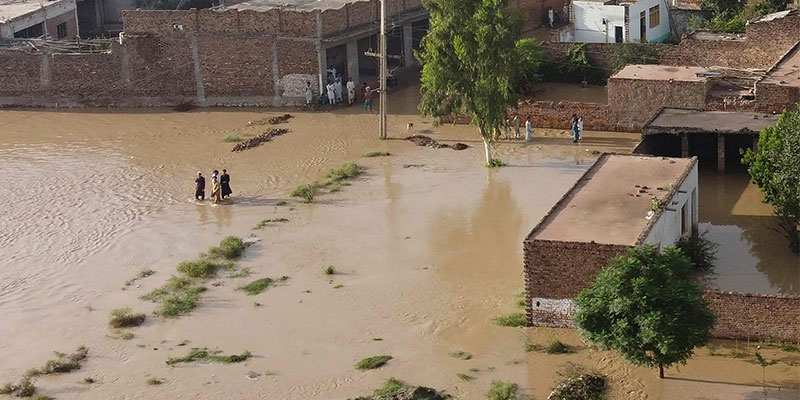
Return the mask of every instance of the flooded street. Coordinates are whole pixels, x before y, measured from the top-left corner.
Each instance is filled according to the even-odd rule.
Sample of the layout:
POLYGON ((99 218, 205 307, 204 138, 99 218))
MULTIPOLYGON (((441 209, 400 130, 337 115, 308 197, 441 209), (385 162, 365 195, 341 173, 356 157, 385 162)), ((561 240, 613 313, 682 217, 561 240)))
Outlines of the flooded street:
POLYGON ((763 195, 759 188, 750 182, 746 172, 722 175, 711 173, 701 174, 699 180, 700 231, 707 231, 707 237, 721 246, 717 253, 718 259, 714 272, 710 277, 711 284, 723 290, 767 294, 800 294, 800 258, 789 250, 786 240, 778 230, 778 222, 773 213, 772 207, 762 202, 763 195))
MULTIPOLYGON (((762 369, 749 360, 730 357, 732 347, 747 351, 743 343, 715 342, 717 356, 703 349, 685 367, 668 369, 669 379, 658 381, 655 371, 632 366, 616 354, 589 348, 572 329, 502 328, 491 323, 493 316, 518 311, 514 295, 522 289, 522 239, 602 151, 629 152, 640 138, 635 134, 587 132, 585 143, 573 145, 567 131, 539 130, 533 143, 501 142, 496 151, 509 166, 491 171, 482 166, 483 147, 474 128, 466 126, 435 127, 415 114, 416 87, 391 94, 398 103, 389 119, 389 141, 376 140, 377 116, 361 114, 356 107, 334 112, 292 112, 295 117, 282 126, 292 131, 245 153, 232 153, 221 137, 230 134, 244 139, 268 129, 263 120, 279 112, 259 110, 197 110, 187 113, 153 110, 0 111, 0 170, 13 181, 1 192, 0 233, 0 358, 0 384, 18 379, 29 368, 40 366, 56 351, 69 352, 82 345, 89 347, 89 361, 77 372, 36 378, 38 389, 58 399, 343 399, 369 393, 389 377, 441 389, 461 399, 483 399, 491 380, 513 381, 540 400, 570 371, 599 371, 609 377, 612 399, 712 398, 739 399, 761 398, 762 369), (152 317, 154 304, 138 298, 165 283, 179 262, 193 258, 226 235, 252 236, 259 239, 236 264, 251 269, 250 278, 228 278, 224 272, 207 283, 198 308, 179 319, 152 317), (286 195, 293 185, 323 178, 326 170, 352 160, 365 167, 365 174, 339 192, 319 196, 315 204, 303 204, 286 195), (196 171, 229 170, 234 197, 228 204, 216 205, 192 201, 196 171), (254 357, 242 363, 166 365, 166 358, 186 355, 190 347, 206 347, 230 354, 249 350, 254 357), (108 326, 108 312, 122 306, 149 314, 130 341, 108 326), (416 133, 428 134, 443 143, 464 142, 471 146, 463 151, 417 147, 403 139, 408 121, 414 123, 416 133), (254 297, 235 289, 255 279, 285 277, 289 280, 254 297), (525 342, 545 345, 556 338, 573 347, 576 353, 557 355, 525 351, 525 342), (380 370, 359 371, 353 366, 359 359, 385 353, 395 357, 380 370), (155 275, 125 286, 143 267, 155 270, 155 275), (289 222, 253 229, 264 218, 286 218, 289 222), (371 149, 391 152, 390 157, 360 158, 371 149), (450 356, 457 349, 474 354, 468 361, 450 356), (148 378, 164 379, 160 386, 147 385, 148 378), (333 276, 322 273, 329 264, 338 270, 333 276), (469 373, 473 381, 457 377, 469 373), (96 383, 81 383, 88 376, 96 383)), ((764 355, 781 361, 766 374, 769 398, 795 400, 800 382, 800 356, 765 347, 764 355)))

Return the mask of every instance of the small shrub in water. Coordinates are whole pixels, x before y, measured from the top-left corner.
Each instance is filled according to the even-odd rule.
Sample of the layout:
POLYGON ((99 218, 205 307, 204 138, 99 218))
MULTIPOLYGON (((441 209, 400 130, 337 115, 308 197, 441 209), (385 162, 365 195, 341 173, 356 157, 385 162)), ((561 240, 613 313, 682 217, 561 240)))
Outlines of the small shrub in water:
POLYGON ((458 378, 464 381, 471 381, 475 379, 473 376, 463 373, 458 373, 456 374, 458 378))
POLYGON ((55 398, 51 396, 44 394, 38 394, 31 399, 34 400, 55 400, 55 398))
POLYGON ((551 354, 560 354, 571 353, 573 352, 568 346, 561 342, 556 340, 550 343, 545 349, 546 353, 551 354))
POLYGON ((380 355, 363 359, 356 364, 356 369, 361 370, 368 370, 380 368, 394 357, 387 355, 380 355))
POLYGON ((219 351, 211 352, 204 348, 202 349, 192 349, 189 354, 183 357, 171 357, 166 361, 167 365, 173 366, 179 363, 187 363, 199 361, 215 362, 220 363, 236 363, 244 361, 250 358, 252 355, 248 350, 240 354, 228 355, 221 355, 219 351))
POLYGON ((605 399, 605 393, 607 389, 605 378, 601 376, 585 374, 569 378, 558 385, 553 391, 548 398, 550 400, 601 400, 605 399))
POLYGON ((323 269, 324 274, 327 275, 332 275, 336 274, 336 271, 334 266, 333 265, 329 265, 323 269))
POLYGON ((787 352, 800 352, 800 346, 790 342, 783 342, 782 344, 781 342, 781 347, 782 351, 787 352))
POLYGON ((233 263, 226 261, 219 261, 207 258, 199 258, 192 261, 184 261, 179 264, 177 268, 178 271, 192 278, 200 278, 207 279, 216 276, 218 270, 223 269, 230 269, 233 267, 233 263))
POLYGON ((390 153, 385 151, 371 151, 364 154, 363 157, 367 158, 380 157, 390 156, 390 153))
POLYGON ((95 381, 94 379, 90 377, 85 377, 83 381, 84 383, 89 384, 95 383, 95 381))
POLYGON ((521 395, 519 392, 519 387, 517 384, 509 382, 505 382, 494 380, 491 384, 490 388, 487 394, 488 399, 493 400, 516 400, 521 399, 521 395))
POLYGON ((502 167, 506 165, 505 163, 498 159, 492 158, 490 162, 485 164, 484 163, 485 167, 490 168, 495 168, 502 167))
POLYGON ((133 339, 135 335, 133 333, 129 332, 125 332, 119 337, 124 340, 131 340, 133 339))
POLYGON ((253 228, 254 230, 261 229, 267 226, 268 224, 273 223, 279 223, 288 222, 289 220, 285 218, 276 218, 274 219, 264 219, 262 220, 253 228))
POLYGON ((249 268, 245 267, 237 271, 232 272, 227 275, 228 278, 240 278, 247 277, 251 275, 251 271, 249 268))
POLYGON ((527 326, 527 321, 525 313, 510 313, 512 314, 502 315, 494 318, 493 321, 498 325, 508 327, 523 327, 527 326))
POLYGON ((472 359, 473 355, 471 353, 463 351, 464 350, 458 350, 453 352, 452 353, 451 351, 450 356, 464 360, 468 360, 472 359))
POLYGON ((0 388, 0 394, 4 394, 9 395, 16 397, 30 397, 34 395, 36 391, 35 387, 28 377, 22 379, 19 383, 8 383, 1 387, 0 388))
POLYGON ((160 299, 161 305, 156 311, 157 315, 168 318, 180 316, 196 308, 199 300, 199 295, 206 289, 201 287, 192 287, 187 290, 168 294, 160 299))
POLYGON ((302 184, 295 186, 292 190, 290 194, 293 197, 298 197, 302 198, 304 203, 312 203, 315 197, 319 194, 320 186, 317 182, 315 182, 308 184, 302 184))
POLYGON ((153 378, 149 378, 146 382, 147 384, 152 386, 161 385, 163 382, 164 381, 158 378, 152 377, 153 378))
POLYGON ((135 313, 129 308, 126 307, 113 310, 110 315, 109 325, 114 328, 134 327, 142 324, 146 318, 145 314, 141 313, 135 313))
POLYGON ((391 377, 385 382, 383 387, 375 391, 375 396, 382 396, 386 397, 395 395, 406 388, 406 386, 403 382, 398 380, 393 377, 391 377))
POLYGON ((223 258, 229 260, 237 259, 241 256, 247 246, 241 238, 234 236, 228 236, 221 240, 219 246, 209 248, 208 254, 213 258, 223 258))
POLYGON ((238 290, 244 291, 249 295, 255 295, 259 294, 267 289, 271 286, 277 283, 284 282, 289 279, 286 275, 278 279, 266 278, 259 279, 238 288, 238 290))
POLYGON ((341 167, 333 169, 328 172, 327 177, 329 181, 334 183, 343 181, 351 179, 356 177, 360 175, 363 171, 360 166, 354 163, 345 163, 341 167))

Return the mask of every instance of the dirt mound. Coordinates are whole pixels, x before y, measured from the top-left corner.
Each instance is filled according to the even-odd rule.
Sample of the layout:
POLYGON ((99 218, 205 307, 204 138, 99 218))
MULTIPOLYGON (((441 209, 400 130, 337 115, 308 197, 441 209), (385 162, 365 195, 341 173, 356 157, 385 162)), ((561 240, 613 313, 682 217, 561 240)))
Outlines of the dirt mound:
POLYGON ((457 143, 453 145, 442 144, 438 142, 432 138, 424 135, 413 135, 405 138, 405 139, 414 143, 419 146, 424 146, 434 148, 436 149, 441 148, 451 148, 455 150, 463 150, 469 147, 467 144, 461 143, 457 143))
POLYGON ((290 118, 294 118, 293 117, 292 115, 287 113, 283 115, 272 117, 268 119, 269 124, 278 124, 287 122, 290 118))
POLYGON ((259 146, 264 143, 270 141, 275 137, 283 135, 290 131, 287 129, 272 129, 268 131, 255 136, 237 144, 233 147, 232 152, 239 152, 255 147, 259 146))

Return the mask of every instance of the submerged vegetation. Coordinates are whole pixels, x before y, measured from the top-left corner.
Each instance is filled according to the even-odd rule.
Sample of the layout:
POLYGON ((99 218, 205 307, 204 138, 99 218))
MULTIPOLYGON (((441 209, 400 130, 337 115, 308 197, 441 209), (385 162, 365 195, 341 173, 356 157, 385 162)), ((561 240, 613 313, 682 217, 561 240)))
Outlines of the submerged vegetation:
POLYGON ((256 295, 261 293, 277 283, 281 283, 286 281, 289 279, 287 276, 283 276, 277 279, 267 278, 262 278, 251 282, 245 285, 238 288, 238 290, 245 291, 249 295, 256 295))
POLYGON ((228 261, 221 261, 205 257, 201 257, 191 261, 184 261, 180 263, 177 268, 178 272, 182 273, 191 278, 197 278, 206 279, 214 277, 220 269, 229 269, 233 268, 233 263, 228 261))
POLYGON ((221 354, 222 352, 218 350, 210 351, 206 348, 194 348, 185 357, 171 357, 167 359, 166 364, 170 366, 173 366, 180 363, 203 362, 208 362, 228 364, 241 362, 249 359, 252 355, 248 350, 240 354, 226 355, 221 354))
POLYGON ((675 246, 680 249, 682 253, 690 259, 695 269, 703 271, 707 271, 713 269, 714 263, 718 260, 716 255, 719 244, 710 240, 706 236, 707 232, 695 232, 688 236, 682 236, 678 241, 675 246))
POLYGON ((491 382, 490 388, 487 394, 487 398, 491 400, 522 400, 523 398, 518 385, 514 383, 495 380, 491 382))
POLYGON ((210 247, 208 251, 208 255, 213 258, 223 258, 227 260, 233 260, 239 258, 245 250, 247 246, 241 238, 234 236, 228 236, 220 241, 219 246, 210 247))
POLYGON ((574 353, 570 347, 558 340, 554 340, 545 348, 546 354, 561 354, 574 353))
MULTIPOLYGON (((43 367, 39 368, 33 368, 27 371, 18 383, 7 383, 0 387, 0 394, 10 395, 16 397, 32 397, 36 392, 36 388, 32 382, 31 378, 43 375, 62 373, 67 373, 81 368, 82 363, 88 357, 88 349, 84 346, 80 346, 72 353, 68 354, 55 352, 56 358, 47 361, 43 367)), ((51 398, 48 396, 44 395, 40 395, 36 398, 51 398)))
POLYGON ((232 134, 227 134, 223 136, 222 141, 226 143, 236 143, 241 141, 241 139, 239 136, 232 134))
POLYGON ((374 391, 373 395, 365 396, 360 396, 352 400, 398 400, 402 399, 411 400, 447 400, 453 398, 445 393, 439 392, 433 389, 425 387, 412 386, 392 377, 386 381, 382 387, 374 391))
POLYGON ((259 222, 253 229, 256 230, 261 229, 267 226, 268 224, 273 223, 279 223, 288 222, 289 220, 285 218, 275 218, 273 219, 264 219, 259 222))
POLYGON ((363 157, 367 158, 382 157, 388 156, 392 155, 388 152, 384 151, 371 151, 364 154, 363 157))
POLYGON ((0 388, 0 394, 4 394, 9 395, 16 397, 30 397, 34 395, 36 391, 36 387, 33 384, 29 378, 23 378, 17 383, 7 383, 0 388))
POLYGON ((523 327, 527 326, 527 321, 525 313, 515 312, 517 313, 512 313, 495 317, 493 320, 495 324, 502 326, 509 327, 523 327))
POLYGON ((380 355, 378 356, 374 356, 363 359, 356 364, 356 369, 361 370, 368 370, 380 368, 394 357, 387 355, 380 355))
POLYGON ((548 397, 549 400, 604 400, 607 389, 606 379, 603 376, 597 375, 584 374, 568 378, 559 384, 548 397))
POLYGON ((461 350, 457 350, 450 353, 450 356, 464 360, 469 360, 473 357, 472 353, 461 350))
POLYGON ((133 327, 141 325, 145 321, 146 317, 144 313, 135 313, 129 308, 126 307, 113 310, 110 314, 110 318, 109 325, 113 328, 118 328, 133 327))
POLYGON ((302 198, 304 203, 312 203, 317 195, 318 195, 325 189, 329 193, 338 192, 342 186, 348 186, 347 181, 355 178, 363 173, 363 168, 353 162, 346 163, 339 167, 330 170, 326 175, 327 180, 323 183, 315 182, 304 184, 300 184, 294 187, 290 193, 291 197, 297 197, 302 198))

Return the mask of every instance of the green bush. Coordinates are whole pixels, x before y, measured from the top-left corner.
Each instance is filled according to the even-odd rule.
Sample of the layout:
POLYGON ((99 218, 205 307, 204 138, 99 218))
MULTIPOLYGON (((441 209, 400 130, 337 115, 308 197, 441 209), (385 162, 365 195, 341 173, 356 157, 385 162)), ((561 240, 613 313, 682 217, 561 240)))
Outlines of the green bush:
POLYGON ((660 54, 654 45, 633 43, 624 43, 617 45, 611 59, 612 66, 615 70, 619 70, 630 64, 658 64, 660 60, 660 54))
POLYGON ((604 69, 598 65, 588 53, 586 47, 586 43, 574 43, 568 50, 566 55, 559 57, 545 59, 542 63, 540 69, 544 81, 557 82, 577 83, 586 82, 592 84, 605 84, 608 77, 604 69))
POLYGON ((133 327, 141 325, 145 321, 146 317, 144 313, 134 313, 131 309, 126 307, 113 310, 110 314, 110 318, 109 325, 114 328, 133 327))
POLYGON ((286 275, 278 279, 266 278, 259 279, 238 288, 238 290, 245 291, 249 295, 256 295, 264 291, 278 282, 284 282, 289 279, 286 275))
POLYGON ((353 163, 346 163, 341 166, 330 170, 327 175, 329 182, 334 183, 352 179, 358 176, 364 172, 357 164, 353 163))
POLYGON ((199 361, 222 363, 228 364, 241 362, 249 359, 252 355, 249 351, 245 351, 241 354, 225 355, 220 354, 222 351, 210 351, 205 348, 196 348, 190 350, 189 354, 183 357, 171 357, 167 359, 166 364, 170 366, 173 366, 180 363, 189 363, 199 361))
POLYGON ((387 355, 380 355, 363 359, 356 364, 356 369, 361 370, 368 370, 380 368, 394 357, 387 355))
POLYGON ((487 394, 488 399, 493 400, 517 400, 522 398, 519 387, 517 384, 510 382, 505 382, 494 380, 491 384, 490 388, 487 394))
POLYGON ((504 162, 499 159, 495 158, 492 158, 490 162, 483 165, 488 168, 497 168, 502 167, 506 165, 504 162))
POLYGON ((309 184, 301 184, 294 187, 290 193, 290 196, 294 197, 298 197, 302 198, 304 203, 312 203, 314 199, 319 193, 321 187, 318 182, 313 182, 309 184))
POLYGON ((607 387, 605 378, 601 376, 585 374, 574 377, 571 377, 562 382, 556 387, 548 398, 548 400, 604 400, 607 387))
POLYGON ((160 305, 155 313, 160 316, 165 317, 176 317, 184 314, 192 310, 197 307, 199 300, 200 294, 207 289, 197 286, 193 286, 184 290, 167 294, 160 299, 160 305))
POLYGON ((564 354, 573 352, 568 346, 561 342, 556 340, 550 343, 545 349, 546 353, 551 354, 564 354))
POLYGON ((219 261, 212 259, 203 257, 192 261, 184 261, 179 264, 177 268, 178 271, 192 278, 201 278, 206 279, 214 277, 220 269, 229 269, 233 268, 233 263, 228 261, 219 261))
POLYGON ((246 248, 247 246, 241 238, 234 236, 228 236, 220 241, 219 246, 209 248, 208 256, 215 258, 223 258, 228 260, 232 260, 240 257, 246 248))
POLYGON ((36 391, 35 387, 29 378, 25 377, 18 383, 6 383, 4 386, 0 387, 0 394, 4 394, 9 395, 16 397, 30 397, 34 395, 36 391))

